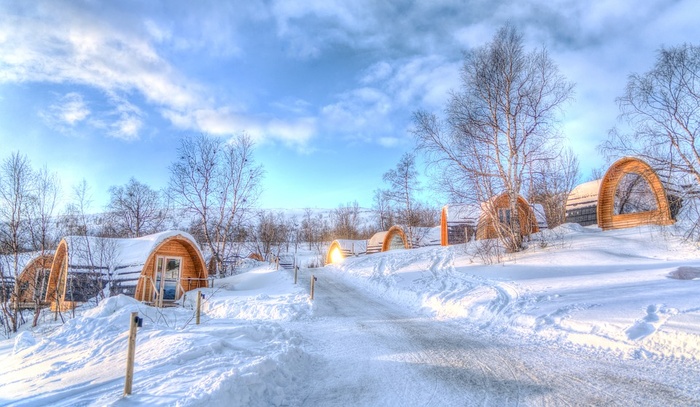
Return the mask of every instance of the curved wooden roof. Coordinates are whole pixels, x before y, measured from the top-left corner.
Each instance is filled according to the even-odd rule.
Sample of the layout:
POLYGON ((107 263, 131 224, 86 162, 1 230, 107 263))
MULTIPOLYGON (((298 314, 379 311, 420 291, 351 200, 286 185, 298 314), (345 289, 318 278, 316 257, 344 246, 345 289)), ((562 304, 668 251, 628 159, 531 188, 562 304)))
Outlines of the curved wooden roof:
POLYGON ((613 164, 607 171, 601 182, 598 197, 597 215, 598 226, 604 230, 623 228, 649 224, 666 225, 674 223, 665 189, 658 175, 646 162, 634 157, 624 157, 613 164), (626 174, 635 174, 640 176, 647 182, 656 201, 656 209, 648 211, 624 214, 615 214, 615 196, 619 183, 626 174))
POLYGON ((384 240, 382 244, 382 252, 388 251, 392 249, 402 248, 406 249, 410 248, 404 231, 401 226, 395 225, 390 228, 386 233, 384 240), (401 246, 403 247, 396 247, 401 246))
MULTIPOLYGON (((509 197, 507 193, 503 193, 484 203, 483 210, 477 229, 477 239, 484 239, 497 238, 499 235, 496 229, 498 227, 498 208, 509 208, 509 197)), ((518 194, 516 204, 518 211, 520 226, 520 231, 523 236, 533 233, 539 232, 538 222, 534 210, 524 197, 518 194)))

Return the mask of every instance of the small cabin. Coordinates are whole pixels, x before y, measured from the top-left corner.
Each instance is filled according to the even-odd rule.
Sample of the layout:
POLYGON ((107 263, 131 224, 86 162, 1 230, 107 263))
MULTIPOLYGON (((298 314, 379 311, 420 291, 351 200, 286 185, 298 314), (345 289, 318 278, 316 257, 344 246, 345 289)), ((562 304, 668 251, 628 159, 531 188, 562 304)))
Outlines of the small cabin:
POLYGON ((45 301, 49 276, 54 257, 54 252, 46 252, 34 254, 24 266, 17 279, 17 283, 19 287, 18 293, 17 304, 19 308, 33 308, 36 306, 44 306, 48 305, 45 301))
MULTIPOLYGON (((502 194, 480 204, 450 204, 443 207, 441 217, 441 244, 445 246, 465 243, 473 240, 497 238, 497 225, 507 225, 511 223, 511 211, 507 194, 502 194)), ((543 209, 540 204, 529 204, 522 196, 518 195, 517 204, 521 234, 525 236, 547 228, 547 224, 543 209)))
MULTIPOLYGON (((499 237, 497 228, 501 227, 501 225, 510 225, 512 222, 512 215, 508 195, 504 193, 482 204, 482 213, 477 228, 477 239, 491 239, 499 237)), ((518 195, 516 205, 521 236, 525 236, 539 232, 539 227, 537 218, 533 208, 522 196, 518 195)))
POLYGON ((336 239, 332 242, 327 252, 326 259, 326 264, 337 263, 346 257, 355 256, 367 253, 367 240, 336 239))
POLYGON ((633 157, 625 157, 612 164, 602 179, 585 183, 574 188, 567 199, 566 210, 566 222, 578 223, 584 226, 596 224, 604 230, 624 228, 650 224, 667 225, 674 223, 676 215, 680 207, 680 200, 667 196, 667 189, 656 171, 644 161, 633 157))
POLYGON ((602 180, 600 179, 586 182, 575 187, 568 196, 566 204, 566 222, 571 223, 577 223, 584 226, 597 224, 597 211, 599 191, 602 180))
POLYGON ((200 249, 193 237, 184 232, 169 231, 132 239, 103 238, 80 236, 70 236, 62 239, 56 250, 48 281, 46 301, 52 303, 52 309, 70 309, 93 298, 108 287, 107 295, 125 294, 146 303, 162 306, 177 301, 189 290, 207 286, 208 271, 200 249))
POLYGON ((465 243, 476 238, 476 231, 482 208, 477 204, 449 204, 442 207, 441 215, 441 245, 446 246, 465 243))

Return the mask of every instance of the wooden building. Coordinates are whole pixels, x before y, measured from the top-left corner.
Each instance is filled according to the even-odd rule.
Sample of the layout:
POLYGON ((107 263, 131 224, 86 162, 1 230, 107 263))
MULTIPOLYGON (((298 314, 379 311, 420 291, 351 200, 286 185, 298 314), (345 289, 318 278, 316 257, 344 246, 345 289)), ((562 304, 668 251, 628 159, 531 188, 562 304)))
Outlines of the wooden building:
POLYGON ((579 224, 585 226, 597 224, 597 213, 599 190, 602 179, 601 179, 586 182, 575 187, 567 197, 566 208, 566 222, 579 224))
MULTIPOLYGON (((496 226, 510 224, 512 218, 511 211, 507 194, 501 194, 481 204, 450 204, 443 207, 441 215, 441 245, 445 246, 465 243, 473 240, 497 238, 496 226)), ((522 196, 518 195, 517 204, 521 234, 525 236, 547 228, 547 224, 542 206, 538 204, 529 204, 522 196)))
POLYGON ((605 230, 631 227, 648 224, 669 225, 675 222, 671 214, 671 210, 665 188, 656 172, 645 162, 637 158, 625 157, 614 163, 607 171, 601 182, 599 193, 597 211, 597 219, 599 227, 605 230), (622 204, 623 192, 619 187, 625 178, 634 183, 628 190, 635 195, 635 187, 642 187, 643 192, 646 188, 647 193, 638 193, 632 210, 626 210, 622 204))
POLYGON ((19 287, 17 300, 19 308, 33 308, 37 305, 42 306, 48 305, 45 301, 49 276, 54 257, 54 252, 36 253, 24 266, 17 279, 17 283, 19 287))
POLYGON ((186 291, 207 286, 208 274, 206 264, 198 245, 188 233, 176 231, 169 231, 132 239, 118 239, 77 236, 70 236, 62 239, 56 250, 48 281, 46 301, 51 303, 53 309, 69 309, 98 295, 101 291, 107 295, 125 294, 147 303, 161 306, 177 301, 186 291), (109 286, 109 292, 104 291, 109 286))
POLYGON ((347 257, 366 254, 367 250, 367 240, 336 239, 332 242, 327 252, 325 264, 337 263, 347 257))
MULTIPOLYGON (((503 193, 482 204, 482 213, 477 226, 476 239, 491 239, 499 237, 497 228, 505 226, 508 227, 512 222, 512 217, 508 194, 503 193)), ((520 226, 520 235, 525 236, 539 232, 539 227, 537 217, 533 208, 522 196, 518 195, 516 203, 518 214, 518 219, 520 226)))
POLYGON ((566 221, 586 226, 596 224, 604 230, 624 228, 650 224, 667 225, 674 223, 675 215, 680 207, 680 199, 669 199, 666 186, 654 169, 642 160, 632 157, 625 157, 612 164, 602 179, 584 183, 576 187, 569 195, 566 206, 566 221))

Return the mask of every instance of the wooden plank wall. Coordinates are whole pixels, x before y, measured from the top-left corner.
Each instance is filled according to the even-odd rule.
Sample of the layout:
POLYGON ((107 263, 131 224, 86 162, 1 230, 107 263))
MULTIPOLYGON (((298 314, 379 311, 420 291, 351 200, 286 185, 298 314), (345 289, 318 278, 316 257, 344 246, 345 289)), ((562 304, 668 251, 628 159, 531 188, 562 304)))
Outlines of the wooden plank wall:
MULTIPOLYGON (((206 266, 197 250, 188 240, 178 237, 173 237, 160 245, 155 251, 150 254, 145 264, 141 275, 150 277, 155 282, 155 273, 157 257, 161 256, 182 258, 181 268, 180 283, 186 291, 207 286, 207 275, 206 266)), ((145 278, 141 278, 136 289, 135 298, 141 301, 152 301, 154 297, 153 287, 150 281, 145 278)))
MULTIPOLYGON (((34 304, 36 298, 34 298, 36 289, 41 289, 41 284, 48 284, 48 282, 37 281, 37 273, 41 270, 46 270, 50 273, 51 266, 53 262, 53 254, 48 254, 36 257, 24 268, 19 277, 17 282, 20 286, 20 294, 18 301, 20 305, 25 304, 34 304), (21 289, 24 285, 27 289, 21 289)), ((42 302, 45 298, 41 298, 42 302)))
MULTIPOLYGON (((497 212, 499 208, 509 208, 508 194, 502 194, 494 200, 491 205, 494 212, 494 216, 490 216, 484 212, 477 228, 477 239, 489 239, 498 238, 495 223, 499 221, 497 212)), ((518 196, 517 203, 518 213, 520 224, 521 235, 525 236, 539 231, 536 218, 533 209, 523 197, 518 196)))
POLYGON ((604 230, 618 229, 650 224, 665 225, 673 224, 668 201, 664 187, 655 171, 644 161, 631 157, 626 157, 619 160, 608 169, 601 183, 597 210, 598 226, 604 230), (657 206, 656 210, 625 214, 614 214, 614 208, 616 191, 619 183, 626 174, 637 174, 645 179, 656 199, 657 206))

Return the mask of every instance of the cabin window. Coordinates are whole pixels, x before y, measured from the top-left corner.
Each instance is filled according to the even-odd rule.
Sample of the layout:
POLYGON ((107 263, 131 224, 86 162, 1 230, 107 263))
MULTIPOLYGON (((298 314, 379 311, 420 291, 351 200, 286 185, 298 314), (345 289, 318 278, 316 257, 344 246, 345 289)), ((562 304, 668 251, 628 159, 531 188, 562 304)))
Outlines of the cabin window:
POLYGON ((156 289, 159 294, 159 297, 163 300, 176 300, 179 295, 179 284, 182 259, 179 257, 174 257, 158 256, 156 264, 156 289))
POLYGON ((498 217, 500 222, 507 225, 510 225, 511 221, 511 209, 509 208, 499 208, 498 211, 498 217))

